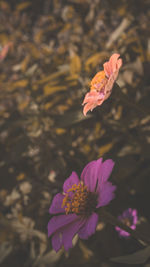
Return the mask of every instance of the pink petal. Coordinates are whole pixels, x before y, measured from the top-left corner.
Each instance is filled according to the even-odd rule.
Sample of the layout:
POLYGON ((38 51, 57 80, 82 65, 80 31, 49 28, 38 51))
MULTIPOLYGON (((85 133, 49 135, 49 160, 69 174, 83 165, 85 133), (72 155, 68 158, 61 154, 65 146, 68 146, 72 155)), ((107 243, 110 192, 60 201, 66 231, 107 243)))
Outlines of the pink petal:
POLYGON ((95 103, 89 103, 85 104, 85 105, 83 109, 83 113, 85 117, 86 115, 89 110, 91 111, 98 105, 95 103))
POLYGON ((96 208, 100 208, 99 207, 107 205, 111 200, 115 197, 114 192, 116 190, 116 186, 113 186, 112 183, 108 182, 103 183, 99 188, 99 190, 98 205, 96 207, 96 208))
POLYGON ((51 205, 49 211, 51 214, 55 214, 65 212, 65 208, 62 208, 62 200, 63 202, 64 195, 60 193, 59 193, 54 196, 56 197, 54 197, 51 205))
POLYGON ((85 224, 78 232, 79 237, 83 239, 88 239, 88 237, 95 233, 97 222, 98 224, 98 215, 95 213, 93 213, 87 220, 85 224))
POLYGON ((48 226, 48 236, 50 236, 60 228, 61 228, 72 222, 78 218, 76 214, 70 214, 66 215, 61 215, 55 216, 49 221, 48 226))
POLYGON ((93 90, 91 91, 85 95, 84 101, 83 101, 82 105, 87 104, 84 106, 83 113, 86 117, 86 113, 90 110, 92 111, 95 107, 102 104, 104 100, 104 96, 106 95, 102 94, 101 94, 95 90, 93 90))
POLYGON ((86 165, 81 174, 81 180, 83 180, 85 185, 87 186, 90 192, 94 192, 96 188, 96 183, 97 185, 98 178, 101 172, 102 160, 102 158, 99 159, 95 161, 93 161, 86 165))
POLYGON ((66 193, 68 189, 70 189, 74 183, 75 184, 78 185, 80 181, 79 182, 78 174, 77 176, 76 172, 73 171, 71 175, 70 174, 69 178, 66 179, 63 186, 63 191, 66 193))
POLYGON ((115 72, 119 70, 119 69, 122 65, 122 61, 120 58, 119 60, 117 59, 121 56, 120 55, 116 53, 114 54, 110 57, 109 61, 103 64, 104 70, 105 73, 107 77, 109 77, 115 72))

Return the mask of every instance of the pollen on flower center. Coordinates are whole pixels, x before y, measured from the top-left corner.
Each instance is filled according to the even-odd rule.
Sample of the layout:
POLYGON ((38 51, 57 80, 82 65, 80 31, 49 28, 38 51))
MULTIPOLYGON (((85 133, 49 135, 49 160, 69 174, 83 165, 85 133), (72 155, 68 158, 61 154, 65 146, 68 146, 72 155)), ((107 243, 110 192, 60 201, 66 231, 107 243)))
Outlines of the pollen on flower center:
POLYGON ((97 73, 94 77, 91 82, 91 85, 90 90, 95 90, 100 91, 106 84, 108 80, 106 77, 105 72, 103 71, 101 71, 97 73))
POLYGON ((65 207, 66 214, 71 213, 75 213, 78 215, 89 215, 95 210, 97 202, 97 194, 94 192, 89 192, 87 188, 81 181, 78 185, 74 184, 69 190, 68 189, 63 200, 62 207, 65 207))

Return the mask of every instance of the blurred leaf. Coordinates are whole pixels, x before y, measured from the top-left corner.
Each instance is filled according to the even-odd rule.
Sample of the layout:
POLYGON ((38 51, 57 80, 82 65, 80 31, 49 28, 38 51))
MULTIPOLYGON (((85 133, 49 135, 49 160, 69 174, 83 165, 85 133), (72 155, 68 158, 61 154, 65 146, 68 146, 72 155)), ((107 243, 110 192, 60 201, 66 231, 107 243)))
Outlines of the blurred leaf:
POLYGON ((70 67, 70 71, 72 75, 80 72, 81 70, 81 62, 80 58, 77 54, 73 53, 75 54, 71 57, 70 67))
POLYGON ((37 32, 36 33, 34 36, 34 41, 38 43, 40 43, 42 39, 44 33, 43 29, 41 30, 40 30, 37 32))
POLYGON ((70 75, 65 78, 66 81, 70 81, 75 80, 78 78, 78 75, 74 73, 75 74, 70 75))
POLYGON ((110 260, 114 262, 128 264, 142 264, 146 262, 150 257, 150 246, 147 247, 132 254, 131 254, 124 256, 112 258, 110 260))
POLYGON ((23 173, 21 173, 16 177, 17 181, 23 180, 25 178, 25 174, 23 173))
POLYGON ((21 63, 21 68, 22 72, 26 71, 28 64, 30 60, 30 55, 28 54, 23 60, 21 63))
POLYGON ((61 76, 64 72, 67 72, 65 71, 62 70, 62 71, 55 72, 50 75, 44 77, 36 83, 40 84, 45 83, 49 81, 53 81, 54 80, 56 83, 57 81, 57 79, 55 78, 57 78, 61 76), (55 81, 54 79, 55 79, 56 79, 55 81))
POLYGON ((66 129, 62 128, 57 128, 56 130, 56 134, 59 135, 61 135, 65 133, 66 131, 66 129))
POLYGON ((21 112, 22 111, 28 106, 29 102, 28 98, 27 101, 25 98, 25 100, 20 103, 19 102, 18 108, 21 112))
POLYGON ((26 87, 28 83, 28 80, 24 79, 20 80, 19 80, 11 84, 9 88, 10 91, 19 87, 26 87))
POLYGON ((103 52, 101 53, 96 53, 88 58, 85 63, 85 69, 86 71, 90 71, 91 69, 96 67, 96 66, 100 64, 100 59, 103 60, 107 55, 107 53, 103 52))
POLYGON ((40 52, 37 48, 33 43, 28 42, 24 44, 26 45, 25 46, 29 48, 29 52, 30 51, 32 56, 33 56, 34 59, 39 59, 41 57, 41 53, 40 52))
POLYGON ((57 92, 66 90, 68 88, 65 86, 51 86, 51 84, 47 84, 44 88, 44 94, 45 96, 50 95, 57 92))
POLYGON ((109 143, 103 146, 98 149, 99 155, 100 157, 104 155, 106 153, 110 151, 114 144, 113 143, 109 143))
POLYGON ((22 3, 21 3, 16 6, 16 10, 21 11, 31 5, 31 2, 24 2, 22 3))
POLYGON ((0 36, 0 41, 1 45, 5 45, 9 42, 9 38, 8 35, 4 34, 6 33, 1 33, 0 36))

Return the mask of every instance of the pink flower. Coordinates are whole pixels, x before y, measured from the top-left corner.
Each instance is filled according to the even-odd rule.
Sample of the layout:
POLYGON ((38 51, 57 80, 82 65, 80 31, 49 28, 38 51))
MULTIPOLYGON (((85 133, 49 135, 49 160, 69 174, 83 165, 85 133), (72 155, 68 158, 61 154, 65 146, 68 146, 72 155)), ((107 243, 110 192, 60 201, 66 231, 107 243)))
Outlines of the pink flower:
MULTIPOLYGON (((121 214, 123 215, 118 216, 118 219, 133 230, 137 229, 136 228, 136 225, 138 220, 137 211, 136 209, 132 209, 130 208, 126 210, 121 214)), ((129 233, 120 228, 121 227, 116 226, 115 228, 118 233, 119 233, 120 237, 129 237, 130 235, 129 233)))
POLYGON ((91 85, 90 92, 86 94, 83 102, 82 105, 85 105, 83 111, 83 113, 86 117, 86 113, 90 110, 92 111, 95 107, 100 105, 110 96, 112 89, 114 83, 117 78, 119 71, 119 70, 122 65, 122 59, 117 59, 121 56, 118 54, 114 54, 110 57, 109 61, 103 64, 104 70, 97 73, 94 77, 91 82, 91 85))
POLYGON ((72 240, 75 234, 78 234, 81 239, 86 239, 90 236, 95 232, 98 219, 98 215, 96 212, 97 209, 108 204, 114 197, 114 192, 117 186, 113 186, 111 182, 107 182, 114 166, 114 162, 110 159, 103 162, 101 157, 99 160, 93 161, 86 165, 82 172, 81 177, 81 181, 77 176, 76 172, 72 172, 69 178, 64 182, 63 189, 63 193, 57 193, 53 200, 49 210, 50 213, 56 215, 48 222, 48 237, 52 236, 52 245, 56 253, 63 245, 66 251, 72 247, 72 240))

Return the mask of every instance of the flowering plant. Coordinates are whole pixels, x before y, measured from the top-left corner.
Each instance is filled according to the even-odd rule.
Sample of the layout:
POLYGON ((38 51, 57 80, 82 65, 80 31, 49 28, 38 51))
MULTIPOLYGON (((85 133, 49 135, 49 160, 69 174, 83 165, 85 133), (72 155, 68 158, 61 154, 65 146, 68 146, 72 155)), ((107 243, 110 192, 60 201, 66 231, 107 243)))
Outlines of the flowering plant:
MULTIPOLYGON (((134 230, 136 229, 136 225, 138 220, 137 211, 136 209, 132 209, 130 208, 126 210, 121 214, 123 215, 118 216, 118 219, 133 230, 134 230)), ((129 237, 130 235, 131 234, 127 232, 120 228, 121 227, 116 226, 115 228, 118 233, 119 233, 120 237, 129 237)))
POLYGON ((50 207, 49 212, 56 215, 49 221, 48 226, 48 237, 52 236, 52 245, 56 252, 63 246, 67 252, 72 246, 72 240, 75 234, 78 234, 80 238, 85 239, 92 235, 95 231, 98 220, 98 215, 96 212, 97 209, 108 204, 114 197, 114 192, 116 188, 111 182, 107 182, 114 166, 114 162, 110 159, 103 162, 101 157, 99 160, 93 161, 86 165, 81 174, 81 179, 78 178, 76 172, 72 172, 69 178, 64 182, 63 189, 63 193, 58 193, 54 198, 50 207))
POLYGON ((113 85, 118 76, 119 70, 122 65, 122 59, 117 59, 121 56, 120 55, 115 53, 110 58, 108 62, 106 62, 103 64, 104 70, 97 73, 94 77, 91 82, 91 85, 90 92, 86 94, 84 100, 82 104, 84 105, 83 114, 86 115, 86 113, 90 110, 92 111, 95 107, 101 105, 110 95, 111 94, 113 85))

